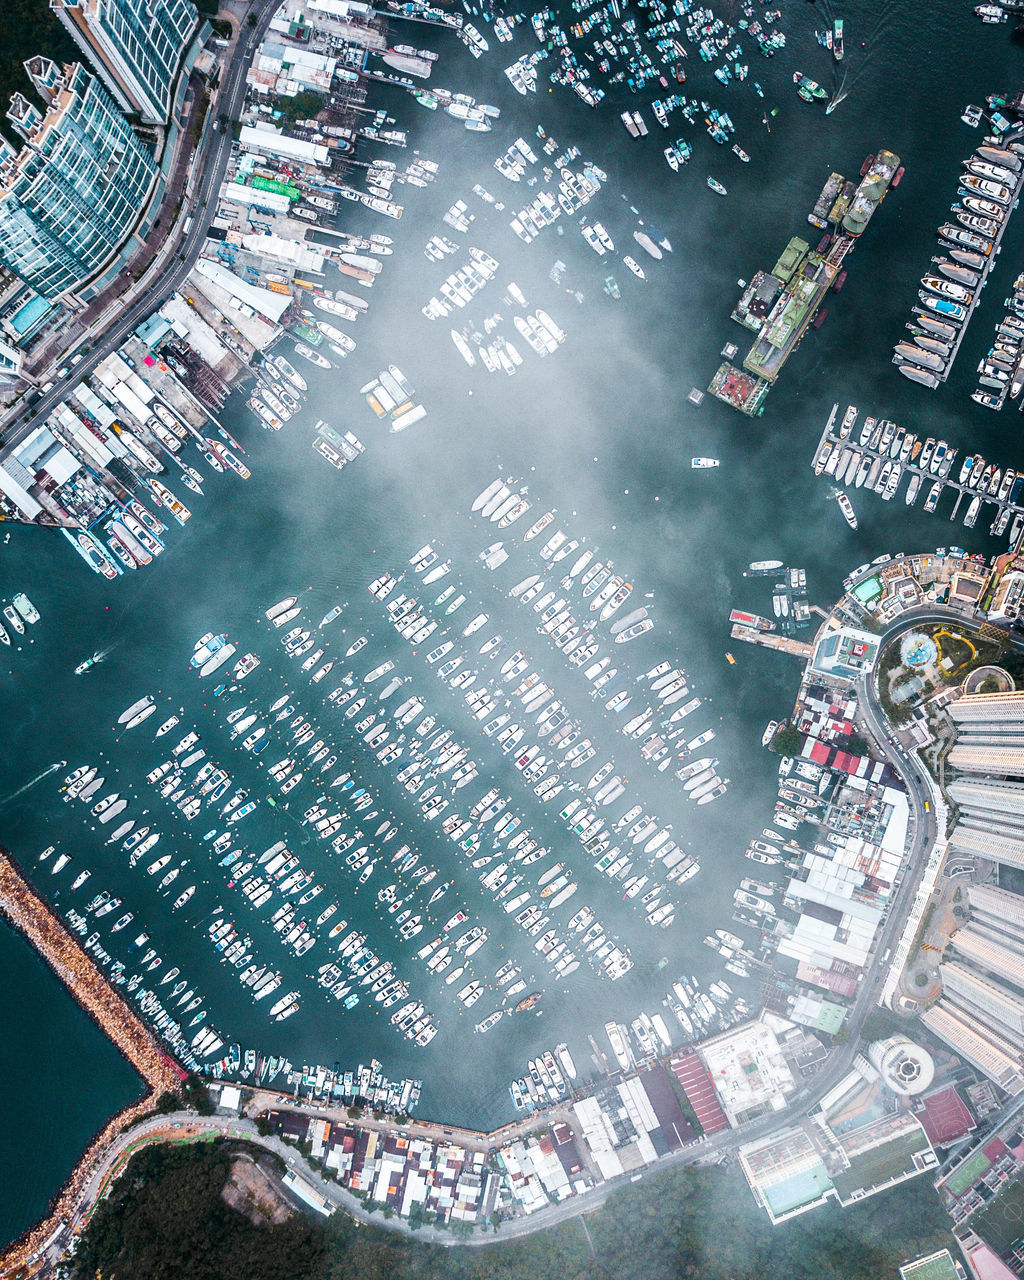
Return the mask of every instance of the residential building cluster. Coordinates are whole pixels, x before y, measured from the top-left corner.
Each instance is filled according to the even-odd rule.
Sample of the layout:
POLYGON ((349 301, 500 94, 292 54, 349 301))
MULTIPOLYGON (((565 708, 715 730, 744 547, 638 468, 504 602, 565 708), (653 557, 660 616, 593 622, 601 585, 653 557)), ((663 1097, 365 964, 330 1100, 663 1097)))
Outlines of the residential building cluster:
MULTIPOLYGON (((14 94, 6 117, 23 142, 19 149, 0 139, 0 265, 9 275, 0 295, 0 319, 10 348, 22 347, 29 333, 64 318, 111 285, 137 254, 157 220, 174 159, 188 80, 210 31, 190 0, 160 0, 140 5, 130 0, 54 0, 53 7, 87 60, 59 67, 47 57, 33 57, 24 65, 43 110, 21 93, 14 94)), ((21 372, 20 360, 6 374, 21 372)))
MULTIPOLYGON (((268 1119, 282 1138, 308 1145, 311 1159, 322 1163, 328 1175, 333 1175, 341 1185, 369 1203, 384 1206, 404 1217, 448 1224, 482 1222, 504 1203, 510 1205, 519 1198, 500 1170, 487 1160, 486 1153, 451 1142, 416 1136, 414 1131, 368 1128, 355 1123, 338 1123, 290 1111, 271 1111, 268 1119)), ((509 1157, 522 1182, 518 1156, 509 1157)), ((531 1179, 535 1177, 530 1162, 524 1158, 531 1179)))
POLYGON ((281 1137, 308 1146, 309 1155, 343 1186, 374 1205, 385 1205, 400 1216, 432 1222, 480 1224, 497 1217, 522 1217, 586 1191, 602 1182, 637 1173, 700 1139, 683 1112, 678 1092, 663 1065, 656 1063, 613 1083, 604 1081, 579 1093, 567 1109, 557 1106, 530 1123, 503 1134, 487 1135, 448 1130, 442 1139, 412 1126, 367 1126, 356 1120, 338 1121, 284 1109, 269 1112, 270 1122, 281 1137))

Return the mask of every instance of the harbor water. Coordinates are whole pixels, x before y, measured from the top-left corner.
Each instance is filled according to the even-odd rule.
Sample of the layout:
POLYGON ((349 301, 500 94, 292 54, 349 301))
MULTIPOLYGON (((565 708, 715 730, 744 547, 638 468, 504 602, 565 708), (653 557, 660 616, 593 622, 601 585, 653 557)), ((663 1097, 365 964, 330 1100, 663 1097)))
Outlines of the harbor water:
MULTIPOLYGON (((987 528, 949 524, 950 498, 934 514, 852 490, 861 528, 853 533, 810 462, 834 401, 1009 466, 1023 467, 1015 406, 993 415, 968 399, 1021 258, 1024 226, 1016 214, 951 378, 936 392, 908 383, 890 362, 957 187, 958 164, 981 139, 959 120, 964 105, 1018 86, 1010 27, 982 27, 960 0, 941 0, 926 13, 895 2, 844 6, 847 58, 839 69, 812 36, 835 6, 792 2, 781 16, 788 47, 769 62, 739 33, 751 79, 724 89, 691 52, 684 91, 730 111, 749 165, 679 118, 659 130, 642 96, 611 93, 595 112, 541 71, 537 96, 516 96, 501 68, 537 45, 528 23, 477 63, 454 38, 417 27, 416 40, 438 47, 437 82, 502 107, 492 134, 474 134, 389 86, 371 92, 441 171, 433 186, 403 189, 401 222, 339 216, 339 227, 394 236, 366 316, 350 327, 358 349, 330 372, 302 365, 311 389, 305 408, 278 433, 264 433, 238 394, 221 419, 247 450, 252 479, 211 475, 187 528, 170 530, 164 556, 112 584, 92 575, 56 532, 5 525, 0 592, 27 591, 43 619, 0 658, 6 713, 0 834, 36 887, 62 911, 104 889, 122 898, 134 922, 105 945, 132 969, 128 948, 138 932, 204 996, 208 1022, 228 1040, 302 1064, 380 1060, 388 1077, 423 1080, 419 1114, 490 1129, 513 1114, 507 1086, 537 1051, 566 1040, 585 1079, 596 1071, 586 1036, 660 1007, 674 977, 721 978, 722 958, 699 944, 702 933, 729 925, 733 890, 752 869, 741 853, 772 817, 774 761, 759 744, 766 721, 788 714, 801 671, 795 659, 729 641, 729 609, 770 614, 772 578, 743 578, 747 562, 768 557, 806 570, 811 602, 831 605, 850 569, 883 553, 953 544, 993 553, 987 528), (365 587, 378 573, 408 571, 410 556, 429 541, 454 562, 451 578, 469 598, 450 625, 490 614, 468 652, 499 631, 568 694, 598 752, 581 782, 608 758, 702 872, 670 895, 678 909, 671 929, 654 928, 591 868, 550 810, 535 803, 464 706, 395 632, 365 587), (477 876, 323 699, 283 652, 262 611, 294 593, 312 625, 335 604, 346 607, 324 632, 337 659, 359 634, 369 642, 344 668, 361 677, 387 658, 412 682, 384 710, 414 691, 471 752, 482 774, 453 804, 462 813, 492 784, 511 797, 558 859, 579 862, 580 889, 560 919, 588 901, 632 954, 635 968, 615 984, 585 966, 556 983, 516 925, 482 896, 477 876), (472 1027, 498 1003, 492 990, 469 1012, 413 956, 431 929, 409 944, 384 925, 376 894, 393 876, 383 864, 361 889, 300 820, 316 793, 304 786, 272 810, 264 764, 286 754, 280 741, 256 759, 228 743, 227 713, 244 703, 263 711, 289 688, 298 709, 315 713, 402 835, 453 887, 430 916, 442 922, 460 906, 492 931, 472 974, 489 980, 508 956, 524 964, 544 999, 481 1036, 472 1027), (686 720, 695 734, 710 728, 728 794, 705 808, 686 803, 672 774, 653 771, 546 638, 536 635, 537 617, 504 594, 541 564, 521 534, 551 507, 555 523, 635 584, 630 606, 647 605, 656 628, 612 656, 632 678, 664 659, 682 667, 703 705, 686 720), (347 1013, 304 976, 329 958, 322 945, 297 962, 227 883, 202 836, 213 822, 172 822, 146 775, 193 724, 207 749, 261 805, 234 830, 254 853, 283 838, 438 1018, 439 1034, 426 1050, 409 1045, 368 997, 347 1013), (865 155, 887 147, 907 168, 847 260, 848 281, 784 369, 760 419, 749 420, 711 398, 688 404, 690 387, 706 387, 726 342, 750 343, 728 317, 744 280, 774 264, 790 237, 819 238, 805 217, 832 169, 856 178, 865 155), (618 253, 599 260, 566 217, 525 246, 507 224, 537 190, 505 181, 492 163, 520 134, 541 155, 537 126, 608 173, 608 183, 588 209, 611 233, 618 253), (81 805, 61 803, 61 778, 89 762, 130 802, 126 815, 158 829, 200 887, 179 913, 81 805), (566 342, 544 361, 520 343, 525 362, 512 379, 463 364, 448 330, 500 311, 509 280, 565 330, 566 342), (221 904, 304 1000, 296 1017, 275 1024, 216 960, 204 927, 221 904), (264 658, 240 691, 218 698, 187 664, 196 640, 209 630, 264 658), (500 261, 496 277, 465 312, 432 322, 420 310, 472 244, 500 261), (428 417, 399 435, 373 416, 358 388, 391 363, 403 369, 428 417), (532 511, 504 535, 469 511, 475 495, 500 474, 526 485, 532 511), (457 196, 477 215, 456 256, 428 263, 422 249, 457 196), (359 435, 367 451, 339 473, 310 449, 318 418, 359 435), (844 96, 830 116, 797 98, 791 75, 797 68, 844 96), (672 241, 663 261, 648 260, 631 238, 640 217, 672 241), (148 693, 159 712, 137 730, 117 730, 118 714, 148 693), (661 148, 682 133, 695 144, 689 167, 672 174, 661 148), (651 134, 633 141, 617 121, 624 107, 643 109, 651 134), (477 556, 502 535, 511 560, 490 575, 477 556), (50 844, 73 859, 59 876, 37 857, 50 844), (153 730, 173 711, 183 727, 154 745, 153 730), (633 249, 648 277, 636 281, 620 260, 633 249), (477 182, 507 206, 501 214, 471 193, 477 182), (691 455, 719 457, 718 470, 691 471, 691 455), (73 668, 97 650, 107 657, 82 677, 73 668), (710 174, 729 190, 723 200, 705 186, 710 174), (89 883, 72 895, 71 878, 89 868, 89 883), (623 294, 615 301, 602 287, 612 273, 623 294), (557 259, 566 265, 561 285, 548 275, 557 259)), ((135 1077, 20 942, 0 933, 4 1166, 20 1170, 0 1210, 0 1239, 14 1235, 39 1214, 100 1122, 134 1096, 135 1077)), ((756 1008, 757 979, 729 981, 756 1008)))

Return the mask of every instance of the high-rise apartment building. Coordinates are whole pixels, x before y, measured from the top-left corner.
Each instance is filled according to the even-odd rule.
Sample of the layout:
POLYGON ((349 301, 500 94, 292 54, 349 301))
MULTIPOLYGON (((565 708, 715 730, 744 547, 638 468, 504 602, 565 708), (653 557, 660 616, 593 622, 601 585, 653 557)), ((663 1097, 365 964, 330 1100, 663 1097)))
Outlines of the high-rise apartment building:
POLYGON ((137 115, 144 124, 166 124, 172 113, 176 87, 186 51, 200 22, 193 0, 50 0, 51 7, 101 76, 111 94, 124 110, 137 115))
POLYGON ((0 137, 0 262, 45 298, 54 299, 102 279, 138 227, 158 179, 158 165, 124 118, 102 83, 79 64, 58 65, 38 56, 25 63, 30 79, 47 106, 45 115, 19 94, 14 95, 7 116, 26 144, 19 151, 0 137))
POLYGON ((987 1021, 994 1020, 1019 1037, 1024 1031, 1024 997, 986 974, 976 971, 959 961, 951 961, 941 964, 940 971, 944 995, 973 1015, 987 1021))
POLYGON ((1024 1091, 1024 1078, 1019 1061, 989 1039, 971 1024, 970 1018, 951 1008, 944 999, 921 1014, 921 1022, 964 1058, 975 1066, 1007 1092, 1014 1096, 1024 1091))

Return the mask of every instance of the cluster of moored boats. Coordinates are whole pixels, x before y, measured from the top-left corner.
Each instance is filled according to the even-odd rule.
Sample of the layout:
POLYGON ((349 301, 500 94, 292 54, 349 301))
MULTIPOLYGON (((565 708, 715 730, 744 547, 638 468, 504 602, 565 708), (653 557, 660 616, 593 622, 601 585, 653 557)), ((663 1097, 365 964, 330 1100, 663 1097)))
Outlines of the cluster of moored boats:
MULTIPOLYGON (((872 489, 887 501, 894 497, 905 475, 910 477, 905 497, 906 504, 912 506, 925 486, 929 486, 923 509, 933 513, 946 483, 962 486, 971 496, 963 521, 973 528, 985 499, 994 503, 997 509, 990 532, 999 537, 1011 527, 1011 542, 1024 527, 1024 518, 1013 512, 1024 489, 1024 474, 988 463, 979 455, 966 455, 957 474, 951 472, 958 450, 933 437, 922 438, 889 420, 865 416, 855 442, 852 434, 859 410, 849 405, 834 438, 823 439, 813 462, 815 473, 833 476, 837 483, 872 489)), ((829 438, 839 405, 835 405, 825 433, 829 438)))
POLYGON ((566 1044, 561 1042, 554 1050, 540 1051, 536 1057, 528 1061, 528 1073, 511 1083, 509 1090, 516 1110, 535 1110, 560 1101, 568 1096, 572 1088, 572 1083, 577 1077, 577 1069, 566 1044))
MULTIPOLYGON (((115 424, 109 409, 85 385, 76 387, 73 395, 89 418, 91 432, 142 486, 141 492, 180 526, 186 524, 193 514, 159 477, 168 461, 179 467, 181 483, 202 497, 204 474, 185 461, 181 451, 188 442, 194 443, 206 464, 215 472, 232 471, 244 480, 252 475, 243 460, 245 450, 226 429, 216 423, 217 439, 204 433, 157 398, 146 406, 137 396, 135 414, 120 406, 115 424)), ((62 533, 92 570, 112 581, 124 573, 152 563, 164 550, 167 525, 137 497, 124 496, 88 529, 62 528, 62 533)))
POLYGON ((12 632, 19 637, 26 634, 26 624, 32 625, 40 620, 40 614, 25 593, 19 592, 10 601, 2 606, 2 614, 6 624, 0 621, 0 643, 11 647, 12 641, 12 632))
POLYGON ((997 325, 993 345, 979 364, 980 386, 970 394, 975 402, 994 409, 1001 408, 1007 395, 1016 400, 1024 387, 1024 272, 1015 279, 1011 295, 1004 301, 1008 312, 997 325))
POLYGON ((277 431, 303 406, 308 389, 308 382, 282 354, 266 357, 258 369, 258 380, 247 405, 257 416, 265 428, 277 431))
MULTIPOLYGON (((912 322, 908 325, 913 339, 896 344, 893 360, 905 377, 933 389, 946 377, 960 344, 961 336, 996 256, 994 249, 1018 195, 1024 158, 1024 143, 1014 142, 1004 145, 993 137, 978 147, 966 162, 959 180, 958 199, 951 208, 956 223, 944 223, 938 230, 940 245, 947 256, 932 259, 934 269, 921 278, 922 289, 912 322)), ((981 389, 973 398, 990 407, 999 407, 1021 361, 1021 344, 1014 332, 1016 311, 1009 318, 1011 334, 1002 335, 979 366, 981 389)), ((1024 386, 1024 370, 1016 393, 1024 386)))
MULTIPOLYGON (((502 318, 499 314, 485 323, 486 336, 474 330, 451 330, 452 340, 460 354, 471 368, 478 360, 488 372, 504 372, 511 377, 523 363, 522 356, 514 344, 505 336, 495 332, 502 318)), ((513 322, 520 335, 541 358, 553 353, 565 340, 566 334, 543 309, 537 307, 536 312, 513 316, 513 322)), ((510 303, 525 306, 525 299, 516 285, 511 282, 506 296, 510 303)))
MULTIPOLYGON (((592 614, 598 615, 591 623, 577 620, 569 597, 547 589, 541 573, 532 574, 512 588, 508 596, 540 613, 539 632, 550 636, 572 665, 582 669, 587 663, 586 673, 608 712, 624 712, 634 698, 630 690, 609 688, 619 669, 610 667, 611 656, 599 656, 600 641, 595 626, 610 620, 632 591, 633 585, 615 573, 612 564, 594 560, 593 551, 581 549, 581 541, 558 528, 539 549, 539 556, 549 568, 566 560, 568 571, 559 584, 566 592, 578 587, 592 614)), ((624 724, 622 733, 642 743, 641 756, 664 773, 672 763, 671 744, 683 735, 683 727, 678 722, 700 705, 700 699, 692 697, 655 728, 659 715, 650 704, 624 724)), ((527 498, 499 478, 480 494, 471 508, 503 529, 521 519, 532 505, 527 498)), ((665 661, 646 675, 661 707, 666 709, 689 695, 684 671, 665 661)), ((653 629, 647 606, 642 606, 611 624, 610 630, 616 644, 626 643, 653 629)), ((706 803, 724 793, 724 782, 700 769, 694 776, 688 764, 676 774, 687 785, 697 776, 700 782, 686 790, 698 792, 693 798, 706 803)), ((522 540, 525 545, 547 531, 556 514, 548 510, 526 530, 522 540)), ((501 541, 487 548, 479 557, 492 571, 509 558, 501 541)), ((709 730, 687 744, 679 758, 684 759, 715 735, 709 730)))

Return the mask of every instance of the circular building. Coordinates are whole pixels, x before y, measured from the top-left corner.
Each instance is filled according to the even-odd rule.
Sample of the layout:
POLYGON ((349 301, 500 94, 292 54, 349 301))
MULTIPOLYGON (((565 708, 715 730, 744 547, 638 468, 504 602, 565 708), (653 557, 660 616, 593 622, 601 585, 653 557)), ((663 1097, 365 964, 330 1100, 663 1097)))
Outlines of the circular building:
POLYGON ((921 632, 911 632, 903 637, 900 647, 900 654, 902 665, 909 670, 921 671, 936 663, 938 659, 938 646, 932 638, 921 632))
POLYGON ((1015 686, 1013 679, 1006 670, 991 663, 977 668, 970 672, 963 683, 963 689, 965 694, 969 695, 994 692, 1003 693, 1014 692, 1015 686))
POLYGON ((902 1034, 884 1040, 871 1043, 868 1048, 868 1056, 871 1063, 878 1071, 884 1082, 893 1092, 901 1096, 912 1096, 923 1092, 931 1086, 935 1070, 931 1054, 902 1034))

